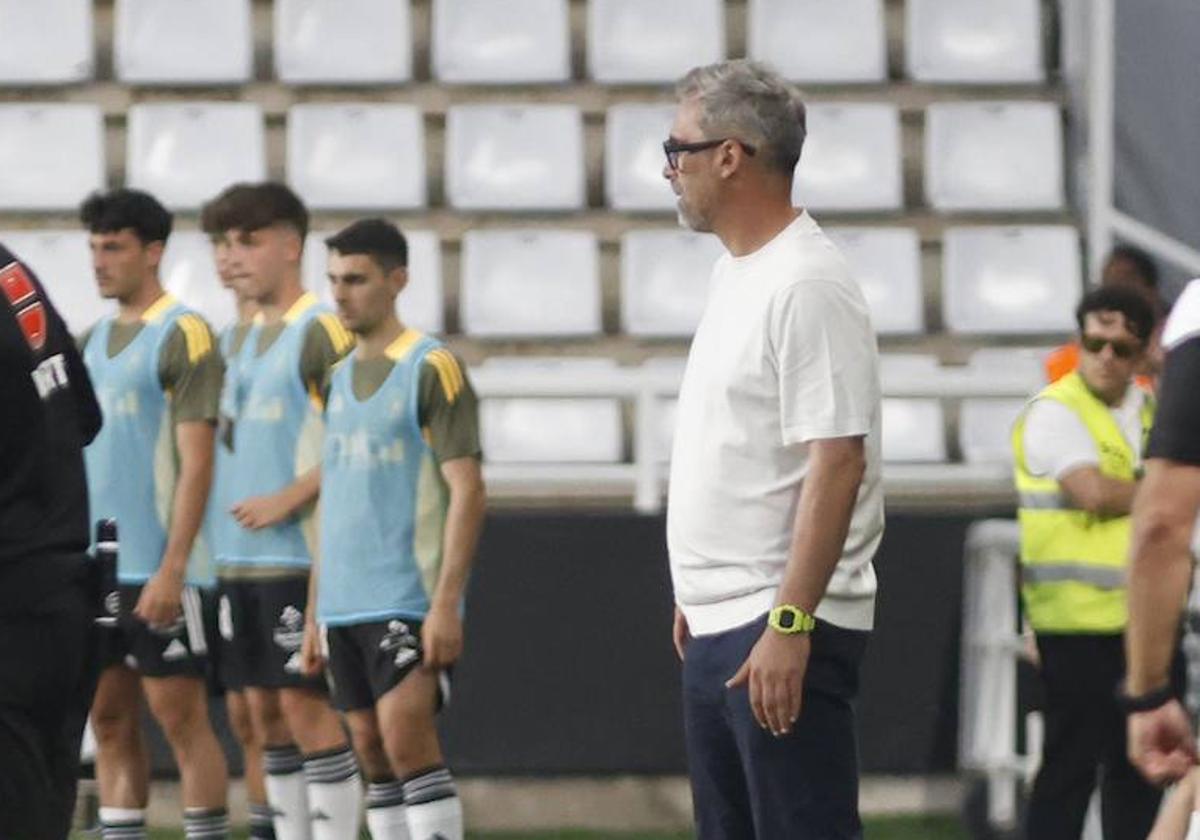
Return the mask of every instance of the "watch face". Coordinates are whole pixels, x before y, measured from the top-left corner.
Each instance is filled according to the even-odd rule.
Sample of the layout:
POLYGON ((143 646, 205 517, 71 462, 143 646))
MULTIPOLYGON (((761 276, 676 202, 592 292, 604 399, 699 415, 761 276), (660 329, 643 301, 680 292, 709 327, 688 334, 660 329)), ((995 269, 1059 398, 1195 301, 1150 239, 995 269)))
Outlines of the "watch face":
POLYGON ((796 619, 795 613, 788 611, 781 611, 778 615, 777 623, 781 629, 790 629, 795 625, 796 619))

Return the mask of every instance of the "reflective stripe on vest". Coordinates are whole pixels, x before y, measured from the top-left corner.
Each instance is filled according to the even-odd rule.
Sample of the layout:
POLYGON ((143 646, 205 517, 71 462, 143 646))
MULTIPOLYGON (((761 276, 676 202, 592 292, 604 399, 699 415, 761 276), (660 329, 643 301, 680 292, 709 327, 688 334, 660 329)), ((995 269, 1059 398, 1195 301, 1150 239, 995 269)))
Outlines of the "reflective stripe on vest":
MULTIPOLYGON (((1027 615, 1035 630, 1047 632, 1119 632, 1126 623, 1125 580, 1126 559, 1131 533, 1129 516, 1099 516, 1077 508, 1054 478, 1032 475, 1026 467, 1023 436, 1028 405, 1014 426, 1012 439, 1021 531, 1022 593, 1027 615)), ((1138 459, 1108 407, 1090 392, 1076 371, 1042 390, 1030 404, 1039 399, 1052 399, 1071 409, 1086 426, 1097 446, 1100 472, 1107 477, 1133 481, 1138 459)), ((1147 395, 1141 411, 1143 441, 1153 419, 1153 402, 1147 395)))

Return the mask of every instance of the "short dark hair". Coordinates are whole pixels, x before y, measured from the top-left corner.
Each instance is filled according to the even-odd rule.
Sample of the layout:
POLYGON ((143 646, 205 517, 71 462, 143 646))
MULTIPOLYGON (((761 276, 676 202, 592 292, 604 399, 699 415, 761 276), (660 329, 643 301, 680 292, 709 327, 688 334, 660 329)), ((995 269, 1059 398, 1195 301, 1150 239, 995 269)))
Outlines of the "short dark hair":
POLYGON ((1112 285, 1098 287, 1084 296, 1076 309, 1076 322, 1082 335, 1087 314, 1098 312, 1119 312, 1124 316, 1126 329, 1144 343, 1150 338, 1155 322, 1154 310, 1143 294, 1127 286, 1112 285))
POLYGON ((172 230, 173 216, 159 201, 147 192, 131 189, 119 188, 106 192, 94 192, 85 199, 80 207, 79 215, 81 223, 92 233, 114 233, 126 229, 132 229, 142 243, 166 242, 172 230))
POLYGON ((1159 268, 1147 251, 1135 246, 1122 244, 1113 247, 1105 261, 1105 267, 1119 260, 1123 260, 1132 264, 1138 277, 1148 289, 1157 290, 1159 283, 1159 268))
POLYGON ((238 183, 227 188, 203 206, 201 214, 201 228, 209 235, 217 235, 231 229, 254 231, 277 224, 284 224, 293 228, 302 239, 307 235, 309 226, 309 213, 301 199, 286 185, 276 182, 238 183))
POLYGON ((328 248, 344 255, 366 255, 372 258, 383 270, 385 274, 399 268, 408 267, 408 246, 405 237, 396 225, 382 218, 368 218, 356 221, 324 240, 328 248))

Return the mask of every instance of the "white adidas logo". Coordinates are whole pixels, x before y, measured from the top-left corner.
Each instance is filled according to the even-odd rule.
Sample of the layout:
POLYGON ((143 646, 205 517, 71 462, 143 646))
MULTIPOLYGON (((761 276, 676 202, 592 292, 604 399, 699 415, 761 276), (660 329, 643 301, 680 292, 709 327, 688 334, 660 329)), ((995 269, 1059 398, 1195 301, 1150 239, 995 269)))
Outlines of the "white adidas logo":
POLYGON ((173 639, 163 652, 162 657, 165 660, 171 661, 183 658, 189 655, 187 647, 178 639, 173 639))

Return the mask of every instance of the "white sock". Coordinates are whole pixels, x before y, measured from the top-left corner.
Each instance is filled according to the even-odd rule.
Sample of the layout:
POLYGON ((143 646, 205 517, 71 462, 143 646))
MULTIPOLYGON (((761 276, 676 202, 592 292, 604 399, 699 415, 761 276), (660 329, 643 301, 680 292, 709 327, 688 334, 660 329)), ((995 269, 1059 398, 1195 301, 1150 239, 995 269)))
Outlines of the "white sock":
POLYGON ((404 786, 405 807, 411 840, 463 840, 463 818, 461 805, 450 771, 443 766, 425 771, 405 781, 404 786))
POLYGON ((105 807, 101 806, 99 810, 99 818, 101 826, 101 840, 145 840, 146 836, 145 815, 145 809, 105 807))
POLYGON ((308 793, 303 768, 302 757, 294 745, 264 748, 265 784, 268 801, 273 811, 272 820, 277 840, 311 840, 308 793))
POLYGON ((366 800, 366 822, 373 840, 410 840, 405 807, 403 797, 403 786, 400 781, 392 779, 387 781, 371 782, 368 786, 366 800))
POLYGON ((306 756, 304 760, 304 773, 307 782, 313 840, 345 840, 358 837, 361 821, 362 785, 354 755, 349 746, 306 756))
POLYGON ((1185 840, 1200 840, 1200 811, 1194 811, 1191 816, 1188 831, 1185 840))

